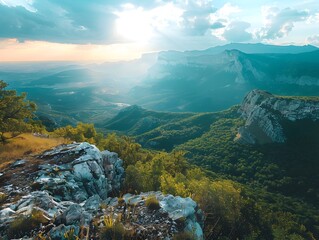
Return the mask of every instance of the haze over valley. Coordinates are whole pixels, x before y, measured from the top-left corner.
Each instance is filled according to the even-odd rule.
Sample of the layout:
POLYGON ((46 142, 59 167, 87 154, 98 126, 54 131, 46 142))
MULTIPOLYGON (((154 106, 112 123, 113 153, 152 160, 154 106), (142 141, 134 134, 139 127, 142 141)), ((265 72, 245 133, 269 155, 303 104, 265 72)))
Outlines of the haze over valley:
POLYGON ((99 126, 119 112, 124 107, 135 104, 151 110, 182 112, 209 112, 223 110, 241 102, 243 97, 250 91, 256 88, 263 89, 279 95, 303 95, 307 96, 316 95, 319 90, 319 74, 318 70, 319 62, 319 50, 313 46, 278 46, 258 44, 230 44, 201 51, 189 51, 185 52, 169 51, 146 54, 136 60, 122 62, 93 64, 65 63, 22 63, 12 66, 12 64, 3 64, 1 68, 0 77, 8 82, 11 88, 16 89, 20 92, 27 92, 29 99, 35 101, 39 105, 38 115, 47 119, 57 126, 74 125, 79 121, 88 122, 93 122, 99 126))

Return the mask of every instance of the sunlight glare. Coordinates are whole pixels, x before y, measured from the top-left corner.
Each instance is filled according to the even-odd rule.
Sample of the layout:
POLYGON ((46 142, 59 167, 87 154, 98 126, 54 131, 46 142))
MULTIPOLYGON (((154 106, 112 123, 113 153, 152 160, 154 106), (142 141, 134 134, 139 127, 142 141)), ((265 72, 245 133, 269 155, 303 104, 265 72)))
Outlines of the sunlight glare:
POLYGON ((129 9, 120 13, 117 14, 119 18, 117 20, 116 24, 117 32, 123 37, 128 40, 136 42, 147 42, 152 36, 152 28, 150 24, 151 21, 148 16, 144 11, 142 8, 135 8, 133 9, 129 9))

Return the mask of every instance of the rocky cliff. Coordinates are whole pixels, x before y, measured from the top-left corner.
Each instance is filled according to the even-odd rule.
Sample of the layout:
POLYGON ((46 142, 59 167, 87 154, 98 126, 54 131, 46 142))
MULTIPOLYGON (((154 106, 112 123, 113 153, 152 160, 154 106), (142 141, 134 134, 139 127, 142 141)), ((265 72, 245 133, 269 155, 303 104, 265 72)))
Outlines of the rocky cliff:
POLYGON ((254 90, 248 93, 240 107, 239 111, 245 120, 245 126, 241 127, 238 132, 237 141, 245 143, 254 144, 277 143, 282 143, 286 142, 287 138, 285 131, 285 123, 290 122, 297 122, 302 120, 306 120, 319 123, 319 98, 311 97, 306 98, 296 97, 287 97, 275 96, 267 92, 259 90, 254 90))
POLYGON ((130 239, 171 239, 180 232, 190 232, 195 235, 196 239, 203 239, 203 234, 201 226, 202 215, 195 202, 189 198, 176 197, 158 192, 143 193, 139 195, 125 194, 122 198, 115 197, 119 193, 125 174, 122 165, 122 160, 118 158, 117 154, 107 151, 100 152, 95 146, 87 143, 76 143, 61 146, 45 152, 39 156, 17 161, 6 169, 0 176, 0 239, 22 238, 43 239, 75 239, 75 235, 81 239, 107 239, 109 229, 115 234, 127 235, 130 239), (159 205, 150 209, 147 203, 148 199, 153 199, 159 205), (105 234, 104 238, 101 234, 105 234))

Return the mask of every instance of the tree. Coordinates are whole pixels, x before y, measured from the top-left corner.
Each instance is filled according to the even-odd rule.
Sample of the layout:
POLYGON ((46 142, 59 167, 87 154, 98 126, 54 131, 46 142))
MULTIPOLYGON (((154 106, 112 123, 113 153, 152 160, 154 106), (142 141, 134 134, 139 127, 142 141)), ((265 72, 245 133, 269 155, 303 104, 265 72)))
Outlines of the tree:
POLYGON ((26 100, 26 93, 22 93, 19 97, 15 90, 8 90, 5 88, 9 85, 0 79, 0 140, 3 144, 7 139, 4 134, 7 132, 16 133, 20 133, 32 130, 32 124, 34 116, 34 112, 36 109, 35 103, 26 100))
POLYGON ((93 124, 81 123, 82 122, 78 123, 76 127, 73 127, 69 125, 65 127, 63 127, 56 129, 53 133, 54 136, 66 138, 72 140, 72 141, 81 142, 85 141, 95 145, 96 141, 95 137, 96 138, 100 139, 101 137, 102 136, 98 135, 95 129, 93 124))

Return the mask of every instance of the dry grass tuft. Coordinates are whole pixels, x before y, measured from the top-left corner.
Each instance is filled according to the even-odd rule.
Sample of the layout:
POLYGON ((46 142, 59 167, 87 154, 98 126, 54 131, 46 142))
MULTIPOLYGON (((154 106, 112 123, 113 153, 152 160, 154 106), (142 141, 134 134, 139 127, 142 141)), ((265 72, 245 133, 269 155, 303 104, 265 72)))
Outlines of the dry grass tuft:
POLYGON ((150 210, 156 210, 160 209, 160 205, 158 200, 157 199, 155 195, 152 195, 150 196, 146 199, 145 204, 148 208, 150 210))
POLYGON ((44 151, 64 143, 68 143, 67 139, 59 138, 45 138, 34 136, 28 133, 25 133, 11 139, 4 145, 0 144, 0 170, 4 168, 9 164, 18 159, 21 159, 31 154, 39 154, 44 151))

